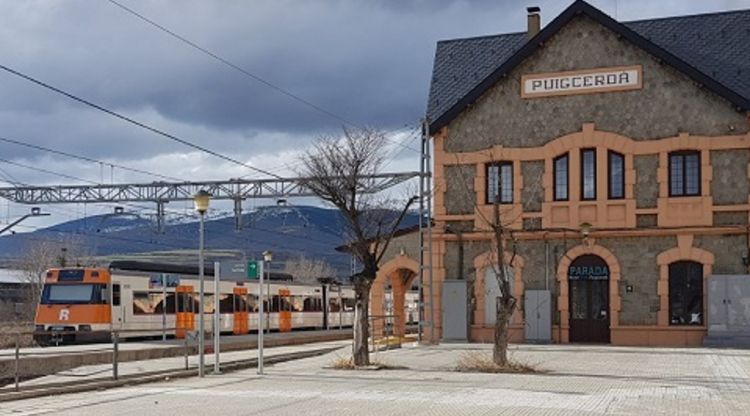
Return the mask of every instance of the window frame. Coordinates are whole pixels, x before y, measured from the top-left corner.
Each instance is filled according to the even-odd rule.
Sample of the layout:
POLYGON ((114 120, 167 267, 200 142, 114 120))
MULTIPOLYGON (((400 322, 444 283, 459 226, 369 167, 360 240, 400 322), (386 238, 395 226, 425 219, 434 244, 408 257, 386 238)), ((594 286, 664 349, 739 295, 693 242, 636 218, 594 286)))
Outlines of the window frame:
POLYGON ((702 195, 702 172, 701 161, 702 155, 700 150, 679 150, 677 151, 669 152, 667 157, 668 185, 668 197, 694 197, 702 195), (697 189, 696 193, 687 193, 687 187, 688 180, 686 160, 688 156, 692 155, 696 155, 698 159, 697 170, 697 189), (680 158, 682 165, 682 185, 681 194, 677 194, 673 193, 673 187, 672 162, 673 158, 680 158))
POLYGON ((497 184, 496 195, 500 197, 498 203, 502 205, 514 204, 514 166, 512 161, 497 161, 495 162, 487 163, 485 166, 485 182, 486 186, 485 199, 487 205, 491 205, 495 203, 495 201, 490 200, 490 172, 492 167, 497 167, 497 184), (508 166, 510 169, 510 201, 503 201, 502 196, 502 180, 503 176, 502 174, 503 166, 508 166))
POLYGON ((579 173, 580 179, 580 201, 593 201, 597 199, 597 148, 583 148, 579 150, 580 164, 580 169, 579 173), (588 153, 593 154, 593 166, 593 197, 585 197, 585 176, 584 172, 585 164, 585 159, 584 155, 588 153))
POLYGON ((553 201, 570 201, 570 164, 569 151, 556 157, 552 159, 553 181, 553 187, 552 191, 553 195, 553 201), (566 159, 566 168, 565 173, 566 177, 565 194, 565 198, 560 198, 557 193, 558 183, 558 173, 557 162, 564 158, 566 159))
POLYGON ((607 162, 608 166, 607 171, 607 179, 608 199, 616 200, 625 199, 626 190, 625 189, 625 155, 621 153, 612 150, 608 150, 607 157, 607 162), (619 196, 613 196, 612 191, 613 176, 612 175, 613 172, 612 167, 612 157, 615 156, 620 157, 622 161, 622 171, 620 181, 620 185, 623 193, 619 196))

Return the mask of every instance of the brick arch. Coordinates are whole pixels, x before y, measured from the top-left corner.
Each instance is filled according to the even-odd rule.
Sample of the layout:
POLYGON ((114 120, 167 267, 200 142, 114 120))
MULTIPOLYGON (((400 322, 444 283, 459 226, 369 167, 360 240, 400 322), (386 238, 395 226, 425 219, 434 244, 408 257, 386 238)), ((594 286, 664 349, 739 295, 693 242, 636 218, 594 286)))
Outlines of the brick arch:
POLYGON ((568 250, 562 258, 558 266, 556 275, 559 286, 559 291, 557 301, 557 308, 560 315, 560 342, 566 343, 569 342, 569 294, 568 271, 570 264, 578 257, 584 255, 595 255, 603 259, 608 266, 610 272, 609 281, 609 302, 610 328, 615 327, 619 325, 619 314, 621 307, 621 298, 619 292, 619 282, 621 278, 621 269, 618 260, 611 251, 602 246, 595 244, 593 240, 589 240, 568 250))
MULTIPOLYGON (((487 269, 492 265, 497 263, 497 255, 494 249, 481 254, 474 258, 474 268, 476 272, 476 277, 474 287, 474 295, 477 306, 474 311, 474 322, 482 322, 484 325, 484 281, 487 269)), ((504 254, 505 260, 513 268, 514 276, 512 287, 513 291, 513 295, 517 301, 516 309, 511 318, 511 325, 523 325, 521 309, 523 308, 523 295, 524 291, 523 272, 525 261, 522 257, 506 251, 504 254)))
MULTIPOLYGON (((372 316, 384 315, 383 305, 383 301, 385 297, 385 284, 390 277, 391 282, 394 307, 394 330, 397 336, 405 334, 405 321, 404 312, 405 296, 409 286, 408 286, 418 274, 419 268, 419 262, 406 255, 398 255, 380 266, 375 280, 372 287, 370 297, 370 311, 372 316), (404 270, 411 272, 411 275, 404 281, 400 279, 399 272, 404 270)), ((384 326, 383 321, 374 320, 372 326, 374 334, 384 335, 384 326)))
POLYGON ((660 301, 660 309, 657 316, 657 326, 669 327, 669 265, 678 261, 694 261, 703 265, 703 282, 704 288, 703 292, 704 324, 705 326, 705 311, 707 306, 706 301, 707 292, 706 287, 706 277, 712 273, 712 269, 715 262, 715 257, 713 253, 703 249, 693 247, 694 236, 691 233, 677 236, 678 243, 677 247, 666 250, 658 254, 656 258, 660 273, 657 287, 657 291, 660 301))

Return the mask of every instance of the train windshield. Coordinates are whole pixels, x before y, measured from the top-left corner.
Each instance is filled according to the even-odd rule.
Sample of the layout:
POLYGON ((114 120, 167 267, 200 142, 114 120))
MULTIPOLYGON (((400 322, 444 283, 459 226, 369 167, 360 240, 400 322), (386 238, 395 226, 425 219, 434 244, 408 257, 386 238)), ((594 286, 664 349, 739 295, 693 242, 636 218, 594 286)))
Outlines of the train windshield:
POLYGON ((41 300, 41 304, 94 304, 105 303, 102 294, 105 285, 97 284, 49 284, 44 287, 41 300))

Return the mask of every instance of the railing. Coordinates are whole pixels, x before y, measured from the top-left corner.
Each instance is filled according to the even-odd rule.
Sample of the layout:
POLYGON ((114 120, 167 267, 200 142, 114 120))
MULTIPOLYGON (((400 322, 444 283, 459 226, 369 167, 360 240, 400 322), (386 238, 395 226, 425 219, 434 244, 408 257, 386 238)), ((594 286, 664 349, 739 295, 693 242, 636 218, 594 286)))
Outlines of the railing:
MULTIPOLYGON (((172 378, 196 376, 199 368, 197 331, 190 331, 184 339, 174 339, 166 342, 157 341, 147 346, 120 342, 125 339, 151 336, 160 338, 161 330, 132 329, 112 331, 18 331, 2 334, 15 343, 14 348, 0 350, 0 402, 7 400, 61 393, 69 390, 72 386, 79 391, 118 386, 125 382, 132 383, 162 380, 166 377, 172 378), (66 338, 98 334, 112 342, 106 343, 40 348, 22 346, 22 341, 35 335, 45 337, 47 341, 53 334, 66 338), (157 359, 145 369, 139 364, 123 366, 124 362, 140 362, 157 359), (50 379, 41 379, 51 375, 56 377, 50 379)), ((258 364, 257 355, 244 353, 257 347, 257 337, 222 337, 222 359, 220 368, 222 372, 254 367, 258 364)), ((278 332, 266 339, 266 347, 273 347, 311 342, 322 342, 346 339, 352 335, 350 330, 323 330, 318 333, 302 332, 278 332)), ((269 364, 331 352, 341 347, 334 345, 323 345, 319 347, 272 354, 264 358, 264 362, 269 364)), ((215 357, 212 343, 207 342, 204 351, 209 361, 215 357)), ((206 331, 206 338, 211 337, 211 331, 206 331)), ((168 328, 172 333, 177 328, 168 328)), ((211 368, 210 362, 204 368, 211 368)))
MULTIPOLYGON (((14 391, 21 391, 20 385, 21 381, 50 375, 81 366, 111 363, 111 380, 120 380, 119 368, 121 360, 121 351, 120 344, 121 334, 134 333, 157 332, 140 330, 117 330, 112 331, 19 331, 11 335, 15 340, 12 356, 13 360, 12 366, 7 366, 9 354, 0 352, 0 391, 7 390, 10 378, 14 391), (97 333, 107 333, 111 340, 111 344, 88 344, 83 350, 79 349, 52 348, 48 350, 42 350, 23 352, 21 348, 21 337, 38 336, 47 337, 51 340, 63 340, 67 336, 91 335, 97 333), (71 359, 66 362, 66 357, 81 356, 80 360, 71 359), (35 357, 34 361, 29 360, 27 366, 23 359, 29 357, 35 357), (111 356, 95 357, 96 354, 106 354, 111 356), (59 358, 53 362, 53 357, 59 358)), ((196 332, 192 331, 180 344, 162 345, 158 349, 181 348, 184 359, 184 370, 190 370, 189 357, 197 347, 197 339, 196 332)), ((206 350, 210 351, 212 346, 206 345, 206 350)), ((176 328, 167 328, 169 332, 176 328)), ((81 347, 81 343, 76 346, 81 347)), ((158 358, 167 358, 163 356, 158 358)))

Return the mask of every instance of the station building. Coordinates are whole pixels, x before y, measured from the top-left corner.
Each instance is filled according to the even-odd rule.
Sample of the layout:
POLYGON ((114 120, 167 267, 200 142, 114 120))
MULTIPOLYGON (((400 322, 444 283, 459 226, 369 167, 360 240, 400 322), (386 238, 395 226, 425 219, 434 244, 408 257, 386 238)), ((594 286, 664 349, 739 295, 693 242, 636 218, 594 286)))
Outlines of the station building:
MULTIPOLYGON (((527 340, 529 322, 540 318, 528 313, 529 291, 548 291, 552 342, 591 342, 624 345, 701 345, 707 332, 707 277, 715 274, 748 275, 750 231, 750 10, 624 22, 619 22, 584 1, 576 1, 542 29, 537 8, 529 8, 528 32, 439 41, 436 51, 427 112, 434 149, 434 203, 433 260, 435 316, 431 319, 440 338, 451 306, 445 304, 444 281, 466 280, 468 340, 493 342, 495 286, 493 268, 492 234, 487 223, 495 202, 499 200, 503 220, 514 236, 505 256, 511 267, 513 293, 520 303, 512 319, 511 336, 514 342, 527 340)), ((374 310, 385 291, 409 287, 418 271, 414 234, 398 237, 373 289, 374 310)), ((750 310, 734 319, 750 321, 750 310)))

